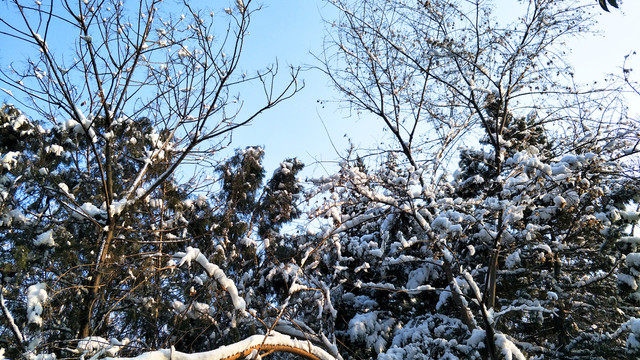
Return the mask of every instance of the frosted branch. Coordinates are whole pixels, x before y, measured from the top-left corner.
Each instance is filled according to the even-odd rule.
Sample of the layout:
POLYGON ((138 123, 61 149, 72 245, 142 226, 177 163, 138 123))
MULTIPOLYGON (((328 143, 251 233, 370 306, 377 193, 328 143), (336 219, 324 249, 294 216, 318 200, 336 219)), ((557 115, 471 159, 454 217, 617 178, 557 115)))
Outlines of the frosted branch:
POLYGON ((145 353, 133 358, 106 358, 112 360, 224 360, 243 359, 259 352, 267 353, 276 352, 287 352, 301 356, 307 359, 320 360, 336 360, 338 359, 319 347, 307 341, 296 339, 271 330, 270 335, 254 335, 236 343, 218 348, 212 351, 190 354, 178 352, 173 349, 164 349, 145 353))
POLYGON ((185 262, 189 264, 194 260, 202 266, 210 277, 214 278, 231 296, 234 308, 244 313, 246 310, 246 303, 244 299, 238 295, 238 290, 233 281, 227 277, 223 270, 222 270, 216 265, 208 261, 208 259, 201 253, 199 249, 191 247, 187 247, 186 252, 180 252, 175 254, 175 257, 180 258, 178 266, 182 266, 185 262))
POLYGON ((24 337, 16 324, 12 315, 8 308, 6 307, 5 300, 2 294, 3 286, 0 290, 0 306, 4 315, 16 338, 20 343, 24 343, 24 337))

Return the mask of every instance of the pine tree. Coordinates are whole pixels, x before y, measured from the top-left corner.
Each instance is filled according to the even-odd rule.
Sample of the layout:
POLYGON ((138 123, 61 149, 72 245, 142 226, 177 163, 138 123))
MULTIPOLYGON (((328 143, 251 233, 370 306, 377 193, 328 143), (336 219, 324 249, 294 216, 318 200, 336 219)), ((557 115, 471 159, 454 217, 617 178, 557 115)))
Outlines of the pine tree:
MULTIPOLYGON (((278 227, 298 217, 298 194, 301 190, 296 176, 303 166, 296 158, 285 161, 268 182, 264 185, 263 150, 253 146, 239 152, 217 167, 222 183, 218 194, 211 188, 208 196, 188 184, 179 184, 171 177, 148 196, 133 203, 115 204, 110 213, 119 216, 109 255, 99 267, 91 262, 100 247, 108 212, 102 193, 94 191, 101 186, 90 166, 92 159, 83 157, 95 143, 84 141, 79 125, 68 122, 47 130, 11 106, 2 108, 3 153, 2 252, 2 279, 4 300, 24 341, 38 335, 42 341, 34 352, 72 355, 80 333, 84 314, 90 310, 97 321, 90 334, 101 338, 136 339, 140 344, 128 347, 127 353, 135 353, 140 346, 155 348, 173 346, 179 351, 194 352, 208 350, 266 331, 245 311, 252 307, 263 309, 273 291, 259 286, 259 276, 273 264, 267 237, 277 234, 278 227), (203 254, 233 282, 238 294, 228 297, 229 287, 210 275, 197 263, 180 264, 174 256, 186 250, 203 254), (21 299, 26 288, 43 290, 49 295, 42 299, 42 310, 34 310, 21 299), (88 287, 97 270, 103 275, 102 290, 93 298, 88 287), (238 306, 235 295, 244 300, 247 306, 238 306), (122 212, 117 206, 127 206, 122 212)), ((144 121, 123 120, 110 130, 119 134, 113 138, 112 148, 121 149, 113 176, 114 192, 121 193, 145 163, 137 157, 155 150, 156 145, 167 141, 144 121)), ((20 356, 24 344, 14 343, 17 335, 4 331, 5 342, 16 344, 7 349, 6 356, 20 356)), ((167 166, 159 163, 149 168, 149 173, 161 175, 167 166)), ((90 130, 104 134, 96 120, 90 130)))

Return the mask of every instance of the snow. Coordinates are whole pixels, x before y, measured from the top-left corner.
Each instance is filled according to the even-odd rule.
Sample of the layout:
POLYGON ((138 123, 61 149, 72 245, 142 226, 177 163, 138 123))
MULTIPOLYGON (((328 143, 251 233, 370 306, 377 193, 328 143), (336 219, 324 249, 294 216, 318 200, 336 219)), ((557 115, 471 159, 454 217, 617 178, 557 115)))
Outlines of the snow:
MULTIPOLYGON (((0 307, 5 318, 7 322, 20 342, 24 342, 24 336, 16 324, 12 314, 6 306, 4 297, 2 293, 2 289, 0 289, 0 307)), ((4 359, 3 355, 4 349, 0 347, 0 360, 4 359)))
POLYGON ((466 331, 466 326, 459 320, 440 314, 432 314, 425 317, 419 317, 402 326, 397 327, 394 333, 391 347, 383 353, 378 356, 378 360, 430 359, 478 359, 482 357, 476 351, 457 336, 466 331))
POLYGON ((363 283, 363 282, 359 280, 353 285, 357 288, 361 288, 363 287, 367 288, 380 289, 384 289, 394 291, 396 290, 396 288, 393 284, 389 283, 379 283, 369 282, 363 283))
POLYGON ((56 355, 54 354, 37 354, 37 355, 32 352, 30 352, 24 355, 27 360, 56 360, 56 355))
POLYGON ((515 345, 515 344, 508 339, 504 334, 495 334, 495 340, 496 346, 501 349, 500 353, 503 355, 505 360, 514 360, 512 359, 521 360, 526 360, 525 356, 522 353, 515 345))
POLYGON ((257 245, 256 241, 246 236, 239 241, 240 244, 245 246, 247 247, 256 248, 257 246, 257 245))
POLYGON ((640 245, 640 236, 629 236, 625 237, 621 237, 617 240, 620 242, 624 242, 637 245, 640 245))
POLYGON ((413 295, 418 294, 425 291, 433 291, 437 289, 435 288, 430 285, 421 285, 414 288, 410 288, 406 289, 406 292, 409 294, 413 295))
POLYGON ((181 258, 177 266, 179 267, 186 263, 190 265, 191 261, 195 261, 203 267, 209 276, 214 278, 230 295, 235 309, 241 311, 243 314, 246 310, 246 303, 244 299, 238 295, 238 291, 234 282, 226 276, 226 275, 217 265, 210 263, 206 257, 201 253, 199 249, 191 247, 187 247, 186 252, 180 252, 175 254, 175 258, 181 258))
POLYGON ((373 249, 369 250, 369 252, 370 254, 376 257, 382 257, 384 255, 381 249, 373 249))
POLYGON ((619 211, 621 217, 628 221, 636 221, 640 220, 640 214, 639 212, 631 211, 621 211, 623 210, 619 211))
POLYGON ((519 265, 521 261, 520 255, 520 251, 519 249, 507 256, 506 261, 505 259, 505 264, 508 269, 513 269, 519 265))
POLYGON ((121 341, 112 338, 110 341, 104 338, 96 336, 91 336, 84 338, 79 341, 76 349, 84 353, 93 354, 98 352, 102 350, 107 354, 111 356, 115 355, 119 352, 121 348, 129 343, 129 338, 121 341))
MULTIPOLYGON (((74 111, 80 122, 72 119, 67 120, 64 127, 66 131, 72 130, 74 134, 86 134, 90 138, 93 143, 96 143, 98 139, 94 130, 92 127, 92 121, 86 117, 83 113, 78 107, 74 106, 74 111)), ((91 114, 89 118, 92 118, 91 114)))
POLYGON ((360 340, 364 340, 367 346, 374 348, 377 353, 381 353, 385 349, 387 342, 386 338, 391 334, 395 320, 393 319, 378 319, 378 310, 366 313, 359 313, 349 321, 349 328, 346 333, 348 334, 353 341, 360 340))
POLYGON ((467 345, 468 345, 475 348, 484 348, 484 341, 486 337, 486 331, 484 330, 478 329, 474 329, 471 336, 467 339, 467 345))
POLYGON ((186 46, 182 46, 178 51, 178 56, 181 58, 183 58, 191 56, 191 52, 188 50, 186 46))
POLYGON ((627 339, 627 349, 631 351, 637 351, 640 347, 640 319, 635 318, 631 318, 628 322, 629 329, 631 330, 627 339))
POLYGON ((59 189, 67 196, 73 200, 74 198, 75 200, 75 196, 69 192, 69 187, 64 183, 59 183, 58 186, 59 189))
POLYGON ((638 289, 638 285, 636 281, 635 277, 632 276, 627 274, 622 273, 618 273, 616 276, 619 283, 621 283, 625 284, 631 288, 634 291, 638 289))
POLYGON ((467 250, 468 248, 469 254, 470 256, 474 256, 475 254, 475 247, 472 245, 467 245, 467 250))
POLYGON ((452 298, 451 293, 451 291, 442 291, 441 293, 440 291, 439 299, 436 305, 436 310, 441 310, 447 303, 450 298, 452 298))
POLYGON ((636 318, 632 318, 630 321, 630 329, 632 332, 637 334, 640 335, 640 319, 636 318))
POLYGON ((242 0, 236 0, 236 4, 240 13, 244 13, 245 9, 245 6, 242 0))
POLYGON ((55 144, 45 147, 45 151, 48 153, 52 153, 56 155, 57 156, 61 156, 64 151, 64 149, 62 146, 55 144))
POLYGON ((171 304, 171 307, 178 313, 183 313, 187 311, 187 308, 185 304, 178 300, 174 300, 171 304))
POLYGON ((626 256, 626 262, 627 266, 631 267, 640 268, 640 253, 631 253, 626 256))
POLYGON ((4 214, 0 220, 0 225, 10 226, 13 223, 20 223, 25 224, 29 223, 29 220, 20 209, 14 209, 7 212, 9 213, 4 214))
POLYGON ((296 349, 309 353, 321 360, 338 360, 338 359, 319 347, 306 340, 299 340, 272 330, 269 335, 254 335, 247 338, 236 343, 220 347, 214 350, 206 352, 189 354, 178 352, 173 349, 166 349, 155 351, 145 353, 133 358, 105 358, 112 360, 120 359, 123 360, 221 360, 229 358, 242 358, 247 356, 259 348, 266 351, 269 347, 282 346, 291 350, 296 349))
POLYGON ((178 267, 182 266, 185 262, 186 263, 190 266, 191 265, 191 261, 196 260, 196 259, 200 254, 200 250, 196 248, 188 247, 186 253, 180 253, 176 254, 176 257, 181 257, 178 267))
POLYGON ((356 309, 367 310, 377 307, 378 303, 374 300, 365 295, 361 295, 355 296, 353 293, 349 292, 344 294, 342 299, 344 303, 356 309))
POLYGON ((38 246, 40 245, 44 245, 52 247, 56 245, 53 238, 53 230, 49 230, 44 233, 38 235, 34 241, 34 245, 38 246))
POLYGON ((77 217, 81 218, 85 217, 82 215, 85 215, 89 217, 94 218, 98 215, 104 215, 104 211, 103 211, 94 205, 90 203, 86 202, 81 206, 79 210, 79 214, 73 214, 77 217))
POLYGON ((304 285, 299 284, 295 282, 290 286, 289 290, 289 294, 292 294, 298 291, 308 289, 308 287, 304 285))
POLYGON ((357 273, 361 271, 363 271, 367 272, 368 269, 370 269, 370 264, 368 262, 364 262, 364 263, 354 269, 354 272, 357 273))
POLYGON ((17 163, 16 157, 20 156, 20 152, 16 152, 10 151, 5 154, 2 158, 2 167, 10 171, 14 165, 15 166, 17 163))
POLYGON ((83 131, 82 126, 76 121, 72 119, 68 119, 64 124, 64 131, 69 132, 78 133, 82 133, 83 131))
POLYGON ((12 127, 14 131, 18 131, 20 127, 21 127, 25 124, 29 124, 29 122, 26 117, 25 115, 21 114, 20 115, 14 118, 12 118, 11 123, 11 127, 12 127))
POLYGON ((406 286, 409 289, 413 289, 424 284, 430 277, 431 271, 425 267, 421 267, 410 272, 408 278, 406 286))
POLYGON ((201 194, 199 194, 195 202, 196 205, 200 207, 202 207, 206 206, 207 202, 207 198, 205 195, 201 194))
POLYGON ((27 290, 27 317, 29 323, 33 323, 39 326, 42 326, 43 320, 41 316, 43 312, 43 308, 44 302, 48 299, 48 295, 46 291, 46 283, 37 283, 39 284, 31 285, 27 290))
POLYGON ((120 214, 124 209, 127 204, 127 198, 120 199, 122 200, 112 202, 112 203, 109 208, 111 216, 116 216, 120 214))
POLYGON ((476 299, 481 299, 482 297, 479 287, 475 281, 472 276, 468 271, 464 271, 463 274, 465 280, 470 287, 474 294, 476 299))
POLYGON ((533 248, 535 249, 539 249, 543 250, 548 254, 553 254, 552 250, 551 250, 550 246, 549 246, 545 244, 538 244, 533 248))
POLYGON ((448 231, 451 225, 451 224, 448 218, 443 216, 439 216, 435 219, 434 219, 430 226, 431 226, 431 228, 435 230, 448 231))

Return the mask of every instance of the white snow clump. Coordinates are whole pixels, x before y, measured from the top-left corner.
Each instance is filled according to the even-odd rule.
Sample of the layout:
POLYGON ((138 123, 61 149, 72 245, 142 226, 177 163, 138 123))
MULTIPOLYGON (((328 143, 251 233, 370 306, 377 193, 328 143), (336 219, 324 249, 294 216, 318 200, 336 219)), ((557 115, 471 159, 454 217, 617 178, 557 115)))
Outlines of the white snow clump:
POLYGON ((201 253, 199 249, 191 247, 187 247, 186 252, 180 252, 175 254, 175 257, 180 258, 180 260, 177 266, 179 267, 186 263, 190 265, 194 260, 200 264, 205 270, 209 276, 214 278, 230 295, 235 309, 245 313, 246 311, 246 303, 244 299, 238 295, 238 291, 233 281, 227 277, 225 273, 216 265, 209 262, 207 258, 201 253))
POLYGON ((38 246, 40 245, 44 245, 52 247, 56 245, 53 238, 53 230, 49 230, 37 236, 35 240, 34 241, 34 245, 38 246))
POLYGON ((43 303, 48 299, 48 295, 46 291, 46 283, 37 283, 39 284, 31 285, 27 290, 27 317, 29 323, 33 323, 37 325, 42 326, 43 320, 41 316, 43 311, 43 303))

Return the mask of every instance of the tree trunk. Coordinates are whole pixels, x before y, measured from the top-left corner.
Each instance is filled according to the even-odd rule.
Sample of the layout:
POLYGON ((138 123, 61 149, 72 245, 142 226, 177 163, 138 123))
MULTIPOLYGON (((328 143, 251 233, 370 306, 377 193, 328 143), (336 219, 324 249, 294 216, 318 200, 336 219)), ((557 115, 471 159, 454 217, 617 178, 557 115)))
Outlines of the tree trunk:
POLYGON ((109 226, 109 230, 104 233, 104 239, 102 243, 98 257, 98 261, 92 271, 91 280, 89 280, 89 291, 85 299, 83 308, 85 309, 85 313, 81 323, 79 334, 81 339, 93 335, 92 328, 92 324, 91 324, 96 303, 98 302, 100 288, 102 287, 101 283, 102 273, 101 269, 107 257, 109 247, 113 238, 113 233, 112 226, 109 226))

